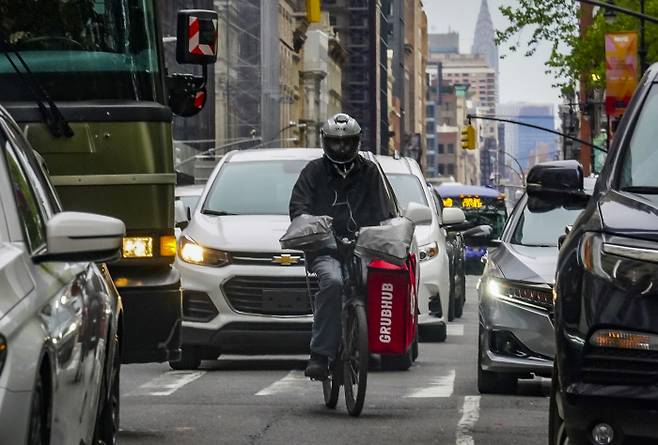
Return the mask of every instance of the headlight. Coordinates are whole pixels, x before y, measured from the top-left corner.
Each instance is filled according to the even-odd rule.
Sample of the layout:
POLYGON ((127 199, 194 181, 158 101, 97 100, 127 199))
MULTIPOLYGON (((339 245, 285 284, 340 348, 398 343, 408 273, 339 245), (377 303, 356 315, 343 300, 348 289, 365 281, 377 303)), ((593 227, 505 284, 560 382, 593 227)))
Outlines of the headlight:
POLYGON ((643 295, 658 292, 658 250, 635 247, 630 245, 631 239, 627 246, 619 237, 610 238, 608 243, 600 233, 586 233, 581 241, 580 248, 580 262, 585 269, 597 277, 604 279, 623 289, 632 291, 643 295))
POLYGON ((0 335, 0 373, 2 372, 6 358, 7 352, 7 344, 6 340, 4 336, 0 335))
POLYGON ((505 300, 524 303, 549 310, 553 309, 553 298, 552 289, 547 287, 527 285, 508 281, 496 278, 489 278, 486 282, 485 292, 488 297, 505 300))
POLYGON ((123 258, 149 258, 153 256, 153 237, 123 237, 122 254, 123 258))
POLYGON ((228 253, 223 251, 208 248, 201 246, 192 240, 186 237, 182 237, 179 246, 179 255, 182 260, 187 263, 213 267, 222 267, 228 265, 230 262, 230 257, 228 253))
POLYGON ((439 250, 437 241, 429 244, 427 244, 419 247, 419 256, 421 261, 428 260, 438 255, 439 250))

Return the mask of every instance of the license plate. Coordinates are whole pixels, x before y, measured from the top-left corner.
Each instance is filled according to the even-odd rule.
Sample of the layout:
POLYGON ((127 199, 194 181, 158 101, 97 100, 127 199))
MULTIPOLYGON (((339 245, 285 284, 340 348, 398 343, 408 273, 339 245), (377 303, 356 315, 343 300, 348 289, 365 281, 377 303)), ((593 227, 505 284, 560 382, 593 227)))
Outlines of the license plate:
POLYGON ((270 312, 294 312, 296 313, 309 311, 309 297, 306 290, 293 290, 284 292, 277 290, 263 290, 263 310, 270 312))

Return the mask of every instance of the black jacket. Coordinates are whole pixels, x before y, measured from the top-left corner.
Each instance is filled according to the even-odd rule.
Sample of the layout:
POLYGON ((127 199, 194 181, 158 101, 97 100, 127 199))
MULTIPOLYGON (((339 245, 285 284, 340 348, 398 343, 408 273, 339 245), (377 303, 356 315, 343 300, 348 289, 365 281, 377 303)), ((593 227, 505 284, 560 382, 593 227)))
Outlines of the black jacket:
POLYGON ((351 237, 361 227, 379 225, 382 221, 396 216, 393 199, 389 195, 377 166, 372 162, 358 155, 354 167, 344 179, 333 164, 324 157, 310 162, 302 171, 293 189, 289 209, 291 220, 302 214, 319 216, 327 215, 332 217, 335 231, 341 237, 351 237))

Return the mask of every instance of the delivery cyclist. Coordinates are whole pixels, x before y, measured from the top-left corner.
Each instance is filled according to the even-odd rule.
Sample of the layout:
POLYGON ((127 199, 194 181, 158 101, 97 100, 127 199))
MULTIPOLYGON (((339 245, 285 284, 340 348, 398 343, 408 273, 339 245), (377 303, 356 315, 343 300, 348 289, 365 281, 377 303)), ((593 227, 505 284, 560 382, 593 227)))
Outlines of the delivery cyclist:
MULTIPOLYGON (((321 140, 324 156, 309 163, 302 171, 293 189, 289 209, 291 220, 302 214, 321 216, 327 215, 333 218, 333 226, 338 238, 353 238, 361 227, 379 225, 381 221, 394 217, 394 211, 376 164, 358 155, 361 143, 361 129, 356 120, 346 114, 339 113, 327 121, 321 129, 321 140)), ((304 375, 317 380, 325 380, 328 376, 328 363, 336 356, 341 336, 341 314, 344 282, 341 265, 337 253, 328 251, 306 256, 309 270, 317 275, 320 289, 315 296, 314 322, 312 328, 311 353, 304 375)))

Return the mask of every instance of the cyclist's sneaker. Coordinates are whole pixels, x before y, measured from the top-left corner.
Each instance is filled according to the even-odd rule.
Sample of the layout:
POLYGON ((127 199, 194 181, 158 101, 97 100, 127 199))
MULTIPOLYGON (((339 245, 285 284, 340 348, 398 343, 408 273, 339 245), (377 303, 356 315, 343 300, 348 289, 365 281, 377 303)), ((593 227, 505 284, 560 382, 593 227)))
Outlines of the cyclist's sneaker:
POLYGON ((328 379, 328 357, 320 354, 312 353, 304 373, 305 376, 310 378, 313 380, 318 380, 323 381, 328 379))

